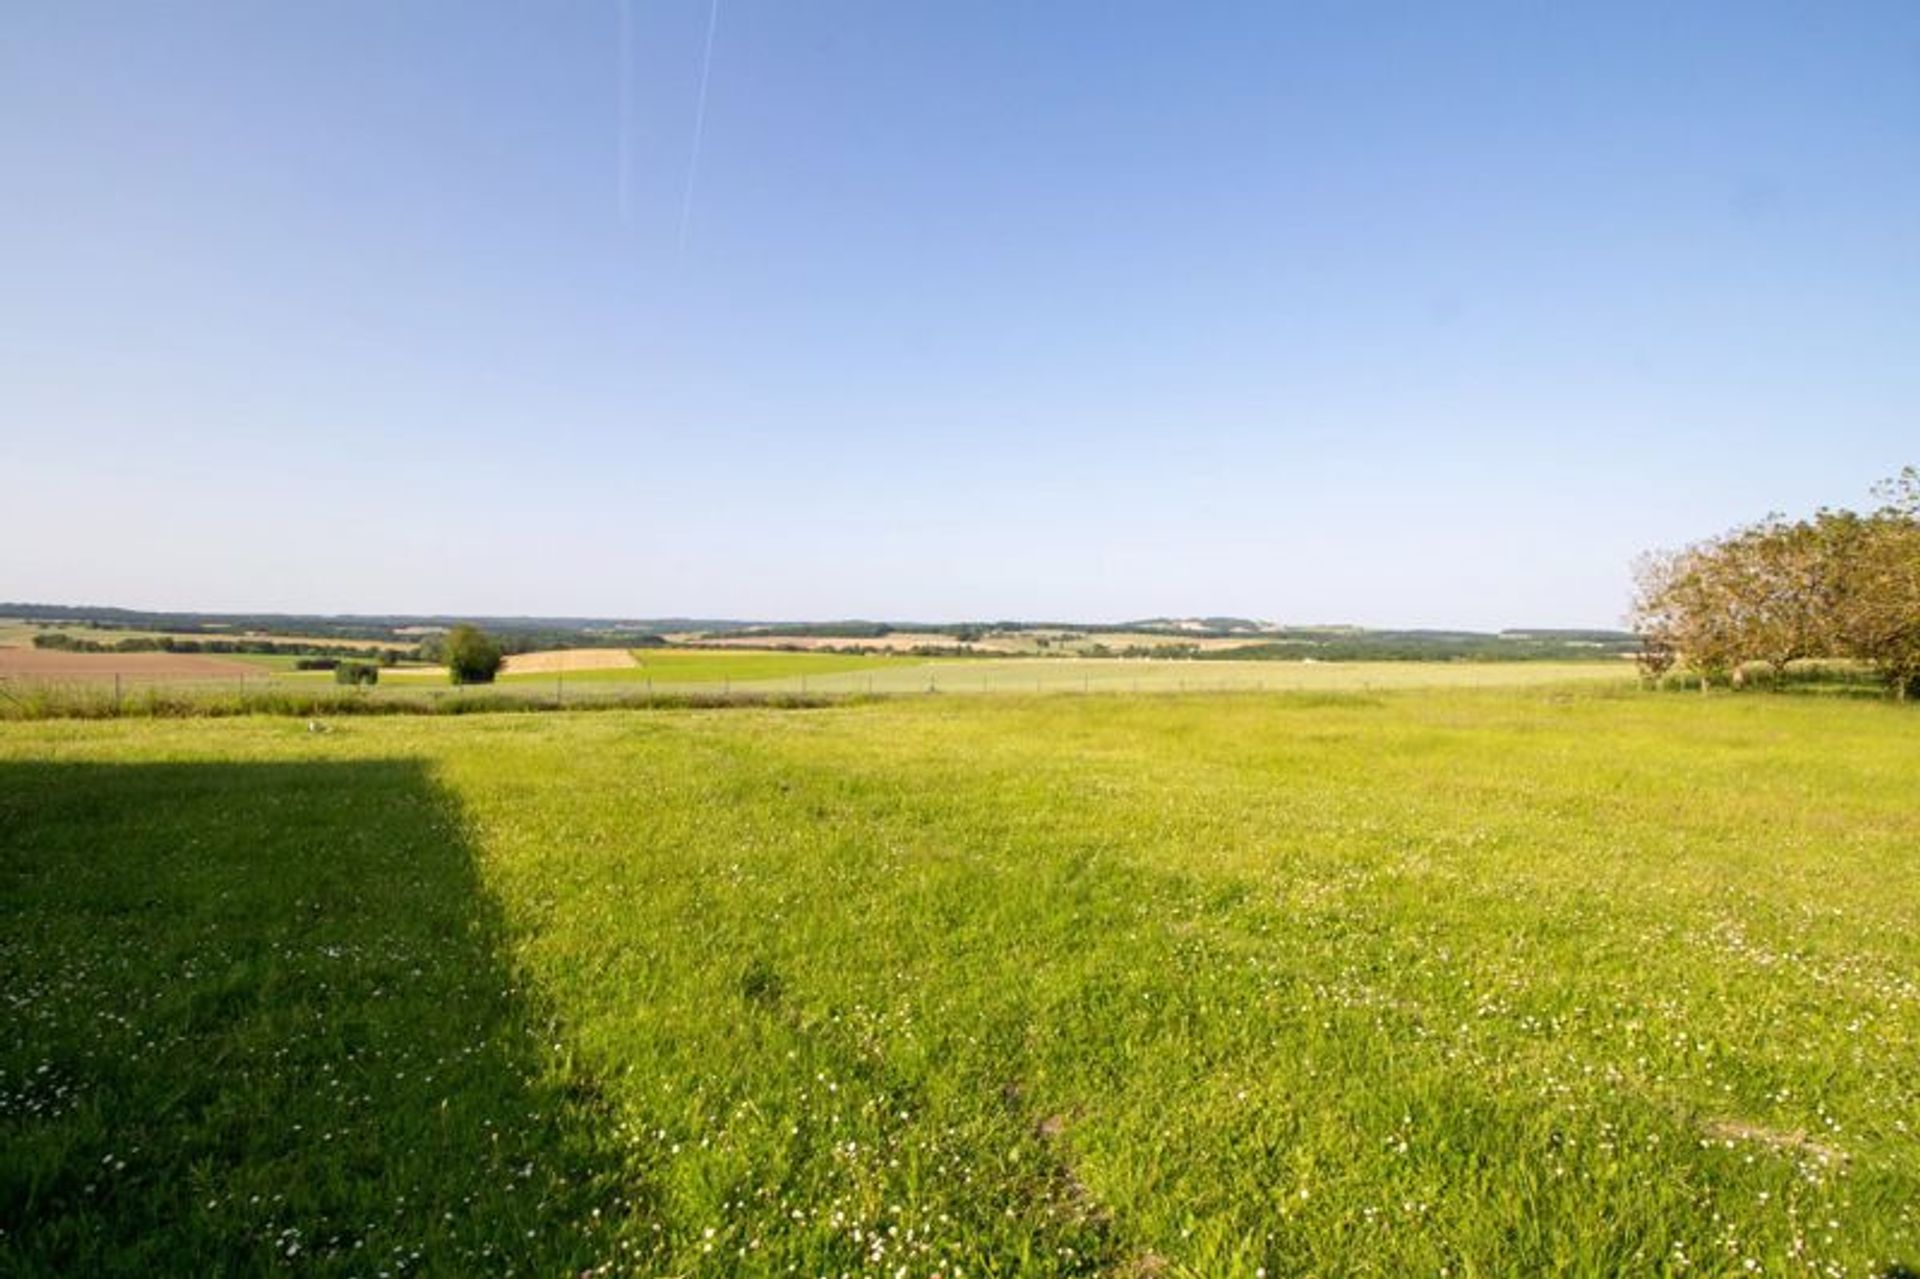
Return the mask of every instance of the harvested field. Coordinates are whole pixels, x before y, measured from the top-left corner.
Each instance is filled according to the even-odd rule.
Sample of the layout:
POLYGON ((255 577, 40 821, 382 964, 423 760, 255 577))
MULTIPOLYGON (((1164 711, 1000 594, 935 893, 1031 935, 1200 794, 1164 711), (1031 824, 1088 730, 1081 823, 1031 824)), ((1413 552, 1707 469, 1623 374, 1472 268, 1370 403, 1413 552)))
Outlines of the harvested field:
POLYGON ((510 655, 505 658, 501 673, 509 675, 548 674, 632 668, 638 664, 630 650, 623 648, 597 648, 591 649, 557 650, 510 655))
POLYGON ((0 678, 36 679, 53 681, 124 678, 146 680, 233 679, 262 675, 259 665, 223 656, 150 652, 122 653, 78 653, 19 647, 0 647, 0 678))

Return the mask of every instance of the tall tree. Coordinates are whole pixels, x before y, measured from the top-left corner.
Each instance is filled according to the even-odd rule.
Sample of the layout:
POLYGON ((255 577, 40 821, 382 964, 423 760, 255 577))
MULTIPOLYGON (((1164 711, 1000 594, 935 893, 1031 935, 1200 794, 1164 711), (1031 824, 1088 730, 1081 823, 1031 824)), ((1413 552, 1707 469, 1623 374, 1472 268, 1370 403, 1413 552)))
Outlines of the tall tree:
POLYGON ((1843 544, 1844 587, 1838 594, 1835 629, 1848 654, 1871 664, 1901 699, 1920 694, 1920 473, 1911 467, 1877 491, 1884 504, 1870 515, 1836 522, 1835 540, 1843 544))
POLYGON ((1637 563, 1633 623, 1643 640, 1642 668, 1658 676, 1678 657, 1706 683, 1730 675, 1737 684, 1742 663, 1764 662, 1779 682, 1793 661, 1819 657, 1844 657, 1866 662, 1902 697, 1920 694, 1920 471, 1910 467, 1876 491, 1883 504, 1869 515, 1823 509, 1810 519, 1789 522, 1779 515, 1679 551, 1646 555, 1637 563))

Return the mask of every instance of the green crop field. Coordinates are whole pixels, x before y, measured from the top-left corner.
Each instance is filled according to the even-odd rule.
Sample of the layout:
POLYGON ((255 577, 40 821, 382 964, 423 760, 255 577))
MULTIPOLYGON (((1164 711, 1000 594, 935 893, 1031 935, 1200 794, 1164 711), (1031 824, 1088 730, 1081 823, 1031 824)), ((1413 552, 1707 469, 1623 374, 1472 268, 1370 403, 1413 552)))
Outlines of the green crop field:
MULTIPOLYGON (((570 682, 605 682, 628 683, 651 681, 659 685, 742 683, 772 681, 796 682, 803 677, 817 678, 924 664, 923 660, 873 654, 850 654, 785 651, 705 649, 635 649, 636 666, 628 668, 609 668, 566 672, 564 678, 570 682)), ((550 673, 502 677, 502 683, 531 682, 551 685, 555 677, 550 673)))
MULTIPOLYGON (((940 693, 1100 692, 1105 693, 1192 693, 1208 691, 1296 691, 1367 692, 1396 689, 1551 686, 1583 683, 1626 685, 1635 678, 1631 665, 1616 661, 1566 662, 1327 662, 1078 658, 1013 659, 948 659, 810 680, 805 687, 819 692, 940 693)), ((799 687, 791 677, 768 686, 790 692, 799 687)))
MULTIPOLYGON (((1580 683, 1627 686, 1635 677, 1631 664, 1613 660, 1574 662, 1353 662, 1190 660, 1091 658, 927 658, 899 655, 733 650, 637 650, 635 667, 502 676, 496 687, 548 695, 560 687, 571 697, 618 696, 646 687, 662 691, 852 694, 989 693, 1151 693, 1253 691, 1370 691, 1400 689, 1559 686, 1580 683)), ((418 694, 423 688, 445 685, 445 671, 430 666, 383 671, 380 695, 418 694)))
POLYGON ((0 725, 0 1272, 32 1274, 1011 1275, 1909 1275, 1920 1253, 1920 721, 1909 708, 1844 698, 1645 694, 1617 686, 1393 690, 1177 696, 906 698, 803 710, 634 711, 437 718, 54 721, 0 725))
MULTIPOLYGON (((929 692, 1180 692, 1257 690, 1369 690, 1401 688, 1555 685, 1578 681, 1626 683, 1635 675, 1630 664, 1617 661, 1565 662, 1316 662, 1083 658, 933 659, 905 656, 734 650, 639 650, 637 667, 566 672, 567 685, 647 683, 659 688, 695 688, 711 692, 733 686, 754 691, 893 694, 929 692)), ((522 684, 552 689, 554 674, 503 676, 502 686, 522 684)))

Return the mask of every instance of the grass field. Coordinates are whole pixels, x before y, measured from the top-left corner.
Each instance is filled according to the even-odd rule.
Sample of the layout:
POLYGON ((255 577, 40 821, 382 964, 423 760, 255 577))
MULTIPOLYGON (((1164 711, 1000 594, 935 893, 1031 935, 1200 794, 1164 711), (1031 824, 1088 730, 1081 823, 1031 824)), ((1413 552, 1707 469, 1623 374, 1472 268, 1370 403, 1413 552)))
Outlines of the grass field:
MULTIPOLYGON (((928 659, 902 656, 762 651, 686 650, 638 650, 638 667, 567 673, 568 685, 620 684, 716 691, 726 687, 785 692, 858 693, 1188 692, 1247 690, 1366 690, 1400 688, 1558 685, 1573 682, 1626 682, 1634 678, 1631 666, 1618 662, 1551 663, 1547 662, 1474 663, 1209 661, 1054 658, 1038 659, 928 659)), ((504 677, 502 685, 532 684, 551 689, 554 676, 504 677)))
POLYGON ((1557 686, 1575 683, 1624 684, 1633 680, 1633 669, 1625 663, 1316 662, 1070 658, 954 660, 898 666, 883 672, 857 672, 840 677, 810 679, 807 688, 824 692, 1048 693, 1053 692, 1156 693, 1223 691, 1300 691, 1367 692, 1392 689, 1557 686))
POLYGON ((338 721, 321 734, 292 719, 0 723, 0 1224, 0 1273, 636 1274, 647 1275, 1901 1275, 1920 1261, 1920 719, 1889 704, 1792 697, 1689 697, 1562 687, 1241 696, 913 698, 829 708, 338 721))

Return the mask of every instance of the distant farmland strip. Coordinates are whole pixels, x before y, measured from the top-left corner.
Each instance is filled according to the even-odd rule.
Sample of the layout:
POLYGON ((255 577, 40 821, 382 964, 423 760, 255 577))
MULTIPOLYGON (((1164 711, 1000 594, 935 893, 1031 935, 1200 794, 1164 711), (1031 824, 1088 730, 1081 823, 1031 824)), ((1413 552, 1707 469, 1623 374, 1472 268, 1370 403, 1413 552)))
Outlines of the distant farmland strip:
POLYGON ((591 671, 628 670, 636 665, 634 654, 625 648, 594 648, 590 649, 555 650, 508 655, 504 660, 502 675, 542 675, 591 671))
MULTIPOLYGON (((643 649, 632 652, 632 665, 567 672, 584 680, 652 682, 662 684, 715 684, 825 677, 892 668, 924 667, 925 660, 878 655, 769 651, 740 651, 643 649)), ((507 683, 523 677, 508 661, 507 683)), ((551 671, 537 678, 551 679, 551 671)))
POLYGON ((128 679, 147 680, 236 679, 263 675, 259 666, 237 658, 154 652, 112 653, 76 653, 26 648, 0 647, 0 678, 58 681, 79 680, 111 680, 117 676, 128 679))

